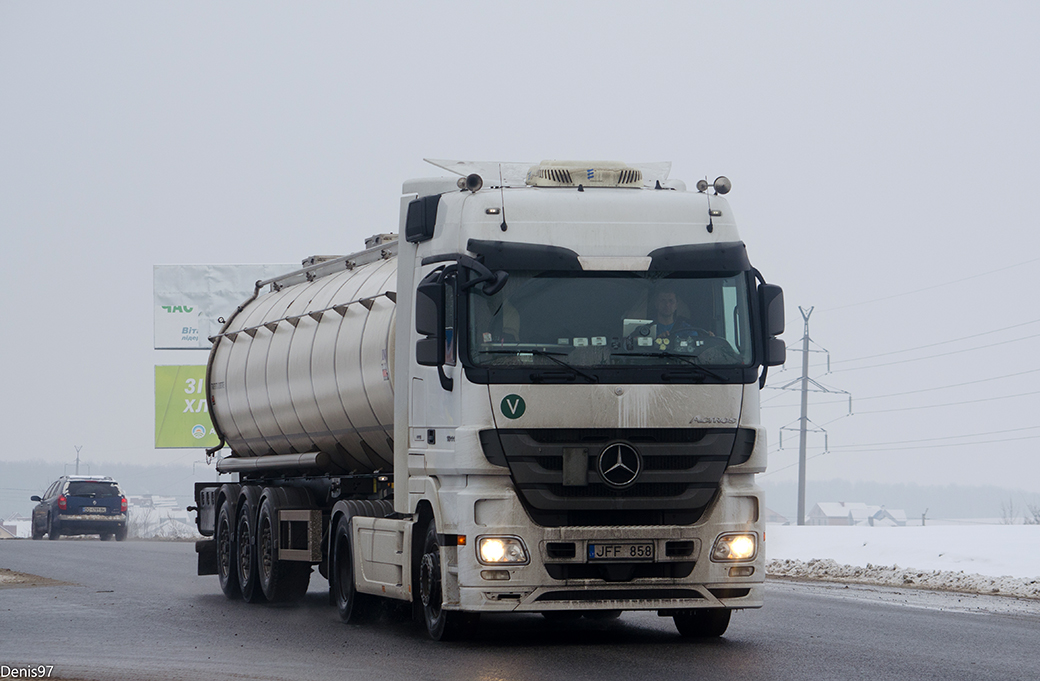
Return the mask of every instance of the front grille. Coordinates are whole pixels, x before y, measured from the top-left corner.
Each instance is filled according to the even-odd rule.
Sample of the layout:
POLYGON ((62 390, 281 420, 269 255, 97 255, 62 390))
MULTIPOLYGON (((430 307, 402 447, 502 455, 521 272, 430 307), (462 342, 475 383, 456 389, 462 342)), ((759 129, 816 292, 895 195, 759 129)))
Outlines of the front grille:
POLYGON ((692 572, 695 565, 694 561, 686 562, 638 563, 599 563, 545 564, 545 568, 550 577, 557 580, 582 579, 593 579, 611 582, 626 582, 642 578, 657 578, 680 579, 688 577, 692 572))
POLYGON ((717 493, 719 483, 728 466, 746 461, 754 444, 754 430, 731 428, 676 428, 670 429, 508 429, 483 431, 480 438, 486 456, 492 463, 508 467, 519 497, 534 521, 544 527, 575 526, 695 524, 717 493), (639 453, 639 471, 634 481, 623 487, 608 485, 599 468, 600 455, 614 443, 625 443, 639 453))
POLYGON ((537 597, 536 601, 641 601, 675 600, 680 599, 704 599, 703 595, 696 590, 674 588, 652 589, 629 588, 629 589, 564 590, 544 592, 537 597))
POLYGON ((626 498, 639 497, 644 498, 677 497, 688 491, 689 485, 681 483, 659 483, 657 484, 636 484, 624 489, 615 489, 603 484, 591 484, 586 487, 557 485, 553 484, 547 485, 546 489, 551 493, 562 498, 626 498))

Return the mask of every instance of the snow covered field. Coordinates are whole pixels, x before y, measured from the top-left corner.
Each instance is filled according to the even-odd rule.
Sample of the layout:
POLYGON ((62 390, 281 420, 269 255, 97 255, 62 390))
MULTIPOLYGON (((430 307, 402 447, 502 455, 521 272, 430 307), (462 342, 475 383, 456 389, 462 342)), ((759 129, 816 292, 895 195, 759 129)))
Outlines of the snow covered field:
POLYGON ((1040 599, 1040 525, 994 525, 899 527, 826 527, 769 525, 766 532, 767 572, 771 576, 945 590, 972 593, 996 594, 1040 599))

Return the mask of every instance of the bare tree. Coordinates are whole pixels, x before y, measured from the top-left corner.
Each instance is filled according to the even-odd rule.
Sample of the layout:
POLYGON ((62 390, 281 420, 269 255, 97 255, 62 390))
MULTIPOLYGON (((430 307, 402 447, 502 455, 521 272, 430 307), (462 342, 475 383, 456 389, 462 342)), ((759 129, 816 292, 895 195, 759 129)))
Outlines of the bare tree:
POLYGON ((1027 505, 1029 515, 1024 515, 1023 520, 1024 524, 1031 525, 1040 525, 1040 505, 1028 504, 1027 505))
POLYGON ((1000 516, 1001 524, 1006 525, 1014 525, 1017 513, 1016 508, 1012 497, 1009 496, 1007 502, 1001 502, 1001 514, 1000 516))
POLYGON ((137 539, 145 538, 153 527, 155 523, 154 518, 154 509, 147 507, 134 507, 129 515, 127 523, 128 536, 137 539))

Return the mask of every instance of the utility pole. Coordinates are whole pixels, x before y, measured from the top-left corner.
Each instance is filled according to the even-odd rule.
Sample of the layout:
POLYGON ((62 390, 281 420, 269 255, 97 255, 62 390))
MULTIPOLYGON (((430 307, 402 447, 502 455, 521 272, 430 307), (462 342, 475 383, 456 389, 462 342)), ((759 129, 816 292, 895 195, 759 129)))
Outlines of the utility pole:
MULTIPOLYGON (((780 387, 779 390, 793 390, 795 385, 799 385, 801 410, 798 425, 799 439, 797 525, 801 526, 805 524, 807 437, 809 432, 823 432, 825 439, 824 454, 827 450, 826 431, 819 426, 809 427, 810 421, 808 414, 808 392, 840 393, 849 395, 849 415, 852 415, 851 396, 847 391, 829 388, 809 377, 809 352, 828 352, 824 349, 814 350, 810 348, 811 339, 809 333, 809 319, 814 307, 806 309, 799 307, 804 323, 804 332, 802 340, 802 369, 801 376, 780 387)), ((795 430, 787 425, 780 429, 781 450, 783 447, 783 430, 795 430)), ((828 354, 828 371, 829 369, 829 352, 828 354)))
POLYGON ((810 307, 807 311, 800 307, 799 308, 804 320, 804 329, 802 353, 801 398, 800 427, 798 487, 797 524, 802 527, 805 523, 806 469, 806 464, 808 409, 808 396, 809 340, 809 318, 814 308, 810 307))
POLYGON ((80 459, 79 455, 81 448, 82 450, 82 445, 75 446, 75 447, 77 455, 76 462, 76 475, 79 475, 79 465, 80 459))

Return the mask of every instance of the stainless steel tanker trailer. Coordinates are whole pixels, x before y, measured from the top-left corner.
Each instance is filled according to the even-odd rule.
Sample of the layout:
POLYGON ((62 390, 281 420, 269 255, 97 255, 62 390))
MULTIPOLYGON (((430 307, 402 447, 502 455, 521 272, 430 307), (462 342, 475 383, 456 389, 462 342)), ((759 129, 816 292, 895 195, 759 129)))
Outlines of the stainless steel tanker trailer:
POLYGON ((759 394, 768 367, 784 361, 782 291, 751 266, 726 199, 730 181, 699 182, 695 191, 667 177, 669 164, 628 165, 608 162, 478 163, 434 161, 454 176, 405 182, 398 233, 378 235, 352 256, 307 259, 300 270, 260 283, 214 337, 207 372, 208 405, 221 443, 209 452, 233 482, 196 483, 198 574, 216 574, 226 596, 258 603, 302 598, 317 565, 344 622, 363 620, 383 598, 408 604, 435 640, 463 635, 481 616, 504 612, 540 613, 548 618, 615 617, 626 611, 647 610, 671 617, 684 637, 720 636, 735 609, 761 607, 764 576, 764 505, 754 477, 766 468, 766 438, 759 419, 759 394))

